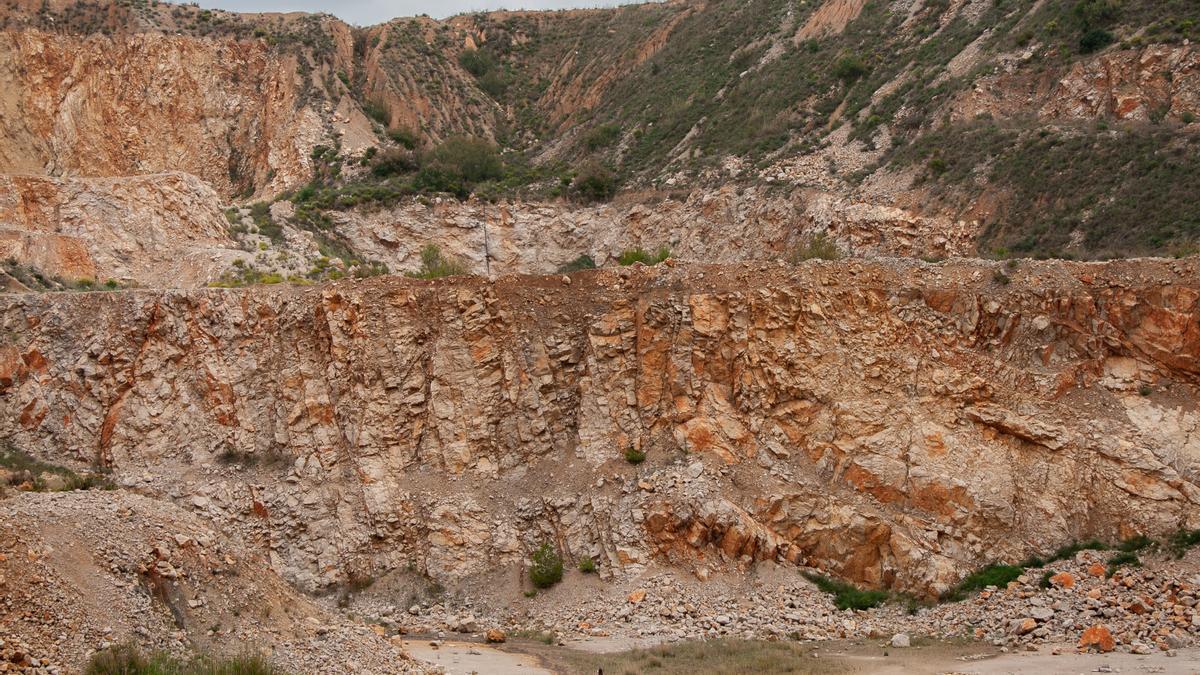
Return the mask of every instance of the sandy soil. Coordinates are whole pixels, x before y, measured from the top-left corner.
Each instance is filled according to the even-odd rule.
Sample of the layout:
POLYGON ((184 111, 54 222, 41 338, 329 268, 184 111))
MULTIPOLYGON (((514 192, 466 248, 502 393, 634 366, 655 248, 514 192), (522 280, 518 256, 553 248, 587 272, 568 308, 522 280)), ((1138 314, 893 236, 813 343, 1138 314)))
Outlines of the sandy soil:
MULTIPOLYGON (((833 642, 808 644, 804 647, 812 667, 808 672, 825 674, 922 675, 1006 675, 1010 674, 1069 675, 1098 672, 1127 673, 1200 674, 1200 649, 1179 650, 1174 657, 1159 653, 1143 656, 1123 653, 1103 654, 1077 654, 1071 645, 1062 645, 1062 655, 1053 655, 1050 647, 1036 652, 1000 653, 996 648, 986 644, 918 641, 918 646, 906 649, 895 649, 876 643, 833 642)), ((520 641, 508 643, 497 649, 481 645, 465 645, 485 653, 496 652, 511 657, 517 652, 541 662, 544 668, 517 670, 499 670, 491 657, 477 656, 489 668, 478 672, 515 673, 583 673, 592 671, 583 669, 572 653, 607 654, 617 656, 620 651, 648 646, 615 639, 569 641, 564 648, 520 641)), ((414 657, 429 660, 414 650, 414 657)))
POLYGON ((533 655, 525 653, 505 651, 481 644, 468 642, 445 642, 436 648, 431 645, 429 640, 414 640, 404 642, 404 648, 415 658, 424 662, 443 667, 449 675, 471 675, 475 673, 493 675, 554 675, 554 671, 537 666, 538 661, 533 655))

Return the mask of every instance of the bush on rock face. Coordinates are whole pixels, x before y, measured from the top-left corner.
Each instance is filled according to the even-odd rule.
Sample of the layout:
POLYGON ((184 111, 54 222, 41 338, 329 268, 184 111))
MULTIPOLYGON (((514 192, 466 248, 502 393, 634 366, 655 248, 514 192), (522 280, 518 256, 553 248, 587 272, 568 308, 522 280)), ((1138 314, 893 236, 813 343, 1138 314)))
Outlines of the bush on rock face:
POLYGON ((563 560, 552 547, 549 542, 544 542, 531 556, 530 580, 538 588, 547 588, 561 581, 563 573, 563 560))

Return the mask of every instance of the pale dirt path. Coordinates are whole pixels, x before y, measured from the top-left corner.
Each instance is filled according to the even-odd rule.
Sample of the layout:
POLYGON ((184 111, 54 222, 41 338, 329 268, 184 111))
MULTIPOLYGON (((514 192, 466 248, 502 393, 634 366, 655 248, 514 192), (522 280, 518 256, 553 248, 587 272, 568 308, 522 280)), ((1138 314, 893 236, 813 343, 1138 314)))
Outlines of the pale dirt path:
MULTIPOLYGON (((1078 654, 1072 645, 1060 645, 1062 655, 1054 656, 1050 645, 1043 646, 1039 652, 994 653, 994 647, 978 644, 941 644, 905 649, 881 648, 876 645, 848 645, 844 643, 814 643, 815 651, 819 654, 820 672, 856 675, 1082 675, 1093 673, 1200 675, 1200 648, 1180 649, 1173 658, 1160 652, 1144 655, 1122 653, 1100 654, 1078 654)), ((541 655, 551 664, 558 662, 553 650, 573 650, 597 653, 612 653, 653 646, 654 640, 637 640, 624 637, 568 640, 563 648, 526 645, 519 646, 541 655)), ((552 672, 543 668, 532 672, 552 672)))
POLYGON ((443 667, 449 675, 470 675, 475 672, 481 675, 554 675, 553 671, 548 670, 537 665, 537 659, 532 655, 502 651, 486 645, 477 643, 448 641, 435 648, 429 644, 429 640, 404 641, 404 647, 412 657, 427 663, 443 667))

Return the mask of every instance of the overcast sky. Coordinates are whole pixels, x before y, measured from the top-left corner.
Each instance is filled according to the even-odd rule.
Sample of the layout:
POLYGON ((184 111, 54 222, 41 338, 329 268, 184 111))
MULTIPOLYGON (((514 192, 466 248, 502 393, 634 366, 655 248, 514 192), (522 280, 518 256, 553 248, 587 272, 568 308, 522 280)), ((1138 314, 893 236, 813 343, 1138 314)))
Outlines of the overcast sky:
POLYGON ((350 23, 365 25, 380 23, 396 17, 411 16, 427 14, 436 18, 441 18, 466 12, 500 9, 554 9, 611 6, 630 3, 634 0, 280 0, 198 0, 199 6, 243 12, 286 11, 329 12, 350 23))

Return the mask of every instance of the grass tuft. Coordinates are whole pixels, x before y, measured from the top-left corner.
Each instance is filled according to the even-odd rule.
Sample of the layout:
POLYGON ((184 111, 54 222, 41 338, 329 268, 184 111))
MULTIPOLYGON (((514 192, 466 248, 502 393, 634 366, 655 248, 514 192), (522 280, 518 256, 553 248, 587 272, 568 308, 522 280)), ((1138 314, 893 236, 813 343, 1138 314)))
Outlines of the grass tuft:
POLYGON ((655 265, 664 261, 671 257, 670 249, 664 246, 653 253, 647 251, 639 247, 623 251, 618 259, 620 266, 628 266, 637 263, 648 265, 655 265))
POLYGON ((136 646, 127 644, 100 651, 93 656, 84 671, 85 675, 282 675, 283 671, 276 669, 265 658, 255 655, 245 655, 222 658, 200 656, 187 660, 160 653, 145 655, 136 646))
POLYGON ((885 591, 863 590, 856 587, 851 584, 814 573, 805 573, 804 576, 821 590, 834 596, 835 604, 839 609, 865 610, 879 606, 888 600, 890 594, 885 591))

